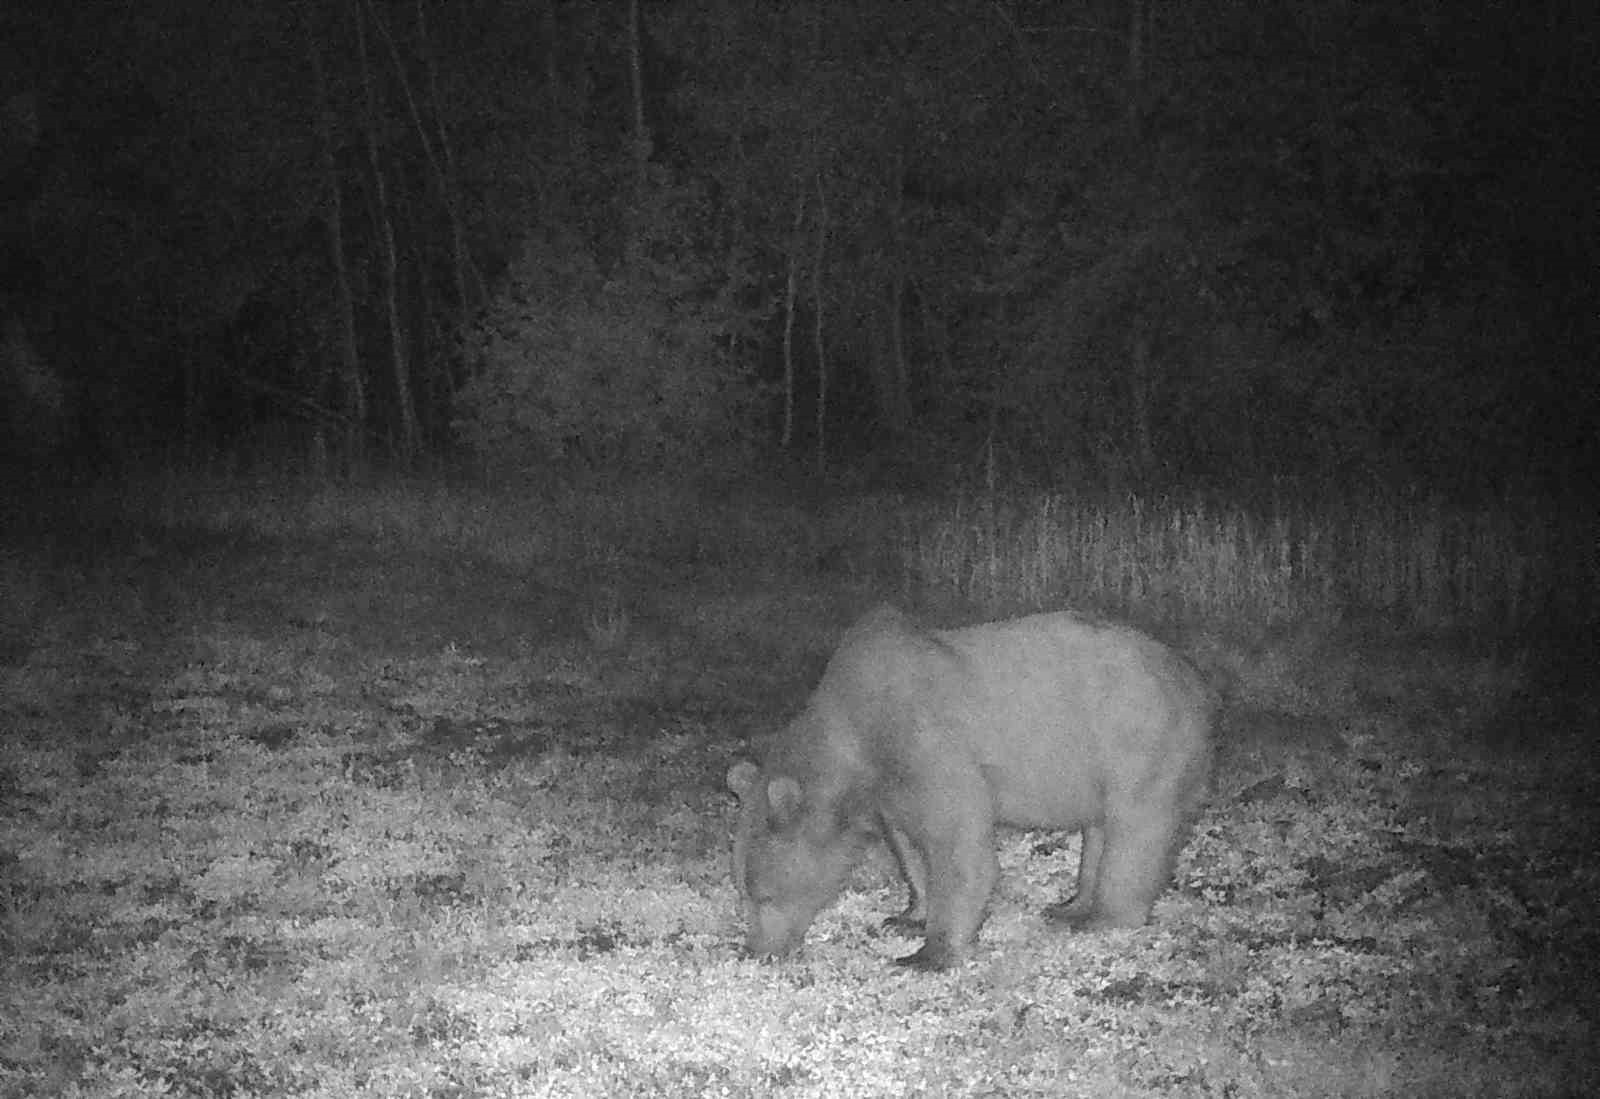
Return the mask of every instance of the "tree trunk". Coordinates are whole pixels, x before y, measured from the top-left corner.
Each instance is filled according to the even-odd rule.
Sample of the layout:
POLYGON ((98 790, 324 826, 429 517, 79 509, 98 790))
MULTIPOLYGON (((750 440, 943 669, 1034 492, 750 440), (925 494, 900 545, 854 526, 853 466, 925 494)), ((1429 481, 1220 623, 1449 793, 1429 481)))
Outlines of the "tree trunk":
POLYGON ((638 0, 629 0, 628 11, 629 57, 632 131, 631 140, 634 169, 633 211, 630 219, 628 247, 629 266, 636 269, 642 257, 642 223, 648 189, 648 165, 651 152, 651 143, 646 127, 643 104, 641 42, 638 0))
POLYGON ((1131 352, 1130 417, 1135 452, 1134 459, 1138 477, 1142 479, 1149 477, 1155 470, 1155 458, 1151 422, 1152 387, 1149 338, 1146 320, 1138 317, 1134 323, 1131 352))
POLYGON ((927 283, 913 283, 912 289, 915 294, 922 322, 921 331, 926 351, 937 365, 936 376, 928 385, 943 400, 948 399, 949 390, 957 373, 951 346, 951 339, 948 325, 941 320, 937 320, 927 283))
MULTIPOLYGON (((571 124, 564 109, 557 49, 559 39, 555 17, 555 5, 558 0, 544 0, 541 6, 541 31, 545 48, 544 58, 547 123, 558 131, 560 139, 570 141, 571 124)), ((548 207, 542 184, 538 209, 543 210, 548 207)), ((545 173, 538 173, 541 179, 545 173)))
POLYGON ((439 151, 439 159, 435 169, 450 225, 451 237, 452 275, 459 313, 456 328, 464 328, 476 300, 470 285, 478 281, 474 276, 475 268, 466 245, 457 169, 438 84, 437 67, 427 35, 424 0, 417 0, 416 6, 422 56, 426 75, 439 151))
POLYGON ((199 335, 191 332, 183 342, 184 412, 184 461, 192 463, 199 458, 199 435, 203 401, 201 393, 199 364, 201 355, 199 335))
MULTIPOLYGON (((450 271, 458 317, 447 328, 455 331, 463 325, 471 303, 468 294, 468 270, 470 263, 465 246, 465 236, 448 137, 440 104, 436 71, 426 37, 426 13, 424 0, 416 0, 416 15, 419 38, 418 51, 422 58, 432 105, 432 127, 426 122, 393 34, 371 0, 365 0, 369 14, 385 45, 398 86, 402 93, 446 221, 450 240, 450 271)), ((426 270, 426 264, 418 264, 418 271, 426 270)))
POLYGON ((906 259, 903 220, 903 196, 904 158, 897 155, 891 189, 890 216, 891 244, 888 303, 889 321, 888 362, 880 366, 882 412, 884 423, 893 436, 900 436, 910 424, 911 415, 903 317, 906 259))
POLYGON ((393 447, 398 457, 408 462, 415 456, 418 446, 417 421, 404 333, 400 321, 398 298, 398 259, 386 177, 377 140, 378 108, 366 41, 365 23, 360 0, 352 0, 358 55, 366 110, 364 140, 372 181, 372 213, 383 271, 382 286, 385 322, 389 335, 391 368, 393 376, 396 423, 393 447))
POLYGON ((891 276, 888 306, 889 320, 888 362, 884 367, 885 395, 885 422, 891 433, 897 436, 903 434, 910 422, 911 416, 908 386, 908 372, 904 343, 903 303, 904 297, 904 273, 897 264, 891 276))
POLYGON ((1145 79, 1145 53, 1148 24, 1147 0, 1129 0, 1130 5, 1127 62, 1127 100, 1125 110, 1125 126, 1130 145, 1136 144, 1142 137, 1142 108, 1145 79))
POLYGON ((783 360, 783 412, 781 448, 788 451, 793 444, 795 408, 795 370, 793 340, 793 331, 797 307, 798 279, 802 245, 801 234, 805 209, 805 187, 803 181, 797 189, 794 221, 788 249, 782 346, 783 360))
POLYGON ((817 476, 820 480, 828 475, 828 363, 827 344, 822 335, 822 269, 828 254, 828 195, 822 188, 822 175, 817 175, 817 263, 811 270, 811 303, 812 337, 817 357, 817 476))
POLYGON ((341 400, 334 402, 347 419, 349 437, 344 441, 346 457, 353 459, 360 456, 367 422, 367 400, 358 347, 354 297, 345 256, 342 189, 335 158, 331 115, 325 75, 308 4, 301 9, 314 85, 318 156, 324 191, 323 201, 330 265, 334 276, 336 321, 338 336, 338 382, 341 400))

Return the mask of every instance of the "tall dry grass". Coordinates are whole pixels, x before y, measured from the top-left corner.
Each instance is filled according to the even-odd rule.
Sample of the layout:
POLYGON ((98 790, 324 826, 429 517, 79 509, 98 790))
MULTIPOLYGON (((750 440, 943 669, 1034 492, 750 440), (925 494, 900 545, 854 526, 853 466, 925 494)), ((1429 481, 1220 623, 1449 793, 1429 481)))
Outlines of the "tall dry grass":
POLYGON ((1418 628, 1519 627, 1553 604, 1566 580, 1553 516, 1531 500, 1501 500, 1490 506, 1469 507, 1421 497, 1279 495, 1258 506, 1246 506, 1204 499, 1131 495, 1102 499, 1047 492, 1024 497, 972 492, 929 507, 903 524, 900 550, 912 582, 998 611, 1069 605, 1142 620, 1248 622, 1259 626, 1353 612, 1377 612, 1418 628))

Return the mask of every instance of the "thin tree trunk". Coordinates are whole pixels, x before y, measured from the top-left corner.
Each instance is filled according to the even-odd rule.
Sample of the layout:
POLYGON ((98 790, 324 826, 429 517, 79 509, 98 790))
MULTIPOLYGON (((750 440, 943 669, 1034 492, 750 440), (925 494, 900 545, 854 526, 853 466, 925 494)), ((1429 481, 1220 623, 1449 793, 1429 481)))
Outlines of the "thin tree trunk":
POLYGON ((386 178, 377 140, 378 107, 367 47, 364 17, 359 0, 352 1, 357 42, 358 58, 366 109, 364 139, 373 185, 373 217, 380 246, 383 275, 382 288, 386 323, 390 339, 390 360, 395 390, 397 436, 393 448, 407 462, 416 455, 418 441, 417 423, 404 335, 400 321, 398 298, 398 260, 386 178))
POLYGON ((343 197, 334 148, 331 111, 325 74, 312 20, 310 4, 305 4, 302 13, 313 77, 319 162, 324 191, 323 201, 330 265, 334 276, 336 323, 338 334, 338 354, 337 373, 341 399, 335 402, 346 418, 348 433, 344 446, 347 459, 358 459, 364 442, 363 433, 367 424, 367 400, 358 347, 354 297, 345 256, 343 232, 343 197))
POLYGON ((463 326, 476 300, 469 285, 481 283, 465 241, 464 220, 461 213, 460 191, 458 173, 438 83, 437 68, 426 29, 424 0, 417 0, 417 17, 421 42, 419 47, 424 63, 440 156, 440 164, 437 169, 451 227, 452 271, 460 314, 457 327, 463 326))
POLYGON ((904 158, 897 154, 890 207, 892 247, 889 293, 889 362, 884 372, 885 392, 885 421, 892 434, 900 436, 910 424, 909 374, 905 351, 903 310, 906 264, 903 219, 903 196, 904 158))
POLYGON ((643 103, 641 40, 638 0, 628 0, 628 21, 632 126, 631 142, 634 162, 634 190, 632 215, 630 219, 629 252, 630 266, 636 267, 642 256, 642 226, 648 182, 648 165, 651 152, 651 143, 646 127, 643 103))
POLYGON ((184 407, 184 424, 183 457, 186 462, 193 462, 198 458, 199 428, 202 408, 199 377, 200 349, 198 336, 191 332, 185 340, 183 349, 184 407))
POLYGON ((892 381, 895 399, 893 425, 897 433, 903 432, 910 426, 911 410, 909 387, 909 369, 906 355, 903 310, 905 281, 903 270, 897 270, 893 280, 891 300, 891 351, 893 372, 892 381))
POLYGON ((909 396, 907 390, 907 368, 905 360, 903 319, 904 277, 898 266, 891 272, 887 298, 888 320, 887 361, 880 367, 883 407, 882 412, 884 424, 893 436, 901 436, 910 422, 909 396))
POLYGON ((1145 80, 1145 55, 1148 24, 1147 9, 1147 0, 1129 0, 1130 7, 1128 41, 1125 125, 1130 144, 1138 143, 1142 134, 1142 108, 1145 80))
MULTIPOLYGON (((557 59, 557 48, 558 36, 554 10, 557 0, 545 0, 541 6, 541 28, 545 49, 544 57, 547 125, 556 128, 562 137, 566 136, 570 126, 563 108, 559 67, 557 59)), ((546 206, 542 200, 540 206, 541 212, 546 206)), ((536 173, 541 176, 547 173, 536 173)))
POLYGON ((935 321, 935 311, 925 283, 912 283, 922 321, 921 329, 926 347, 938 365, 937 376, 930 387, 944 395, 956 375, 948 328, 944 323, 935 321))
POLYGON ((793 345, 793 332, 797 308, 798 278, 802 245, 801 234, 805 209, 805 188, 803 182, 797 190, 794 219, 787 259, 787 274, 785 294, 783 339, 783 413, 781 447, 787 451, 793 444, 795 409, 795 369, 793 345))
POLYGON ((1146 322, 1142 317, 1135 319, 1132 341, 1131 388, 1130 413, 1133 439, 1136 449, 1135 459, 1138 477, 1148 478, 1156 467, 1151 423, 1152 415, 1152 387, 1150 353, 1150 342, 1146 322))
MULTIPOLYGON (((1340 76, 1341 49, 1338 29, 1330 23, 1333 17, 1325 14, 1320 5, 1307 0, 1294 5, 1294 13, 1320 69, 1317 89, 1318 117, 1313 136, 1317 142, 1319 183, 1321 200, 1326 210, 1333 207, 1337 190, 1336 109, 1340 76)), ((1331 231, 1332 218, 1322 218, 1320 224, 1325 237, 1331 231)))
POLYGON ((828 369, 826 357, 824 333, 824 290, 823 281, 829 218, 826 196, 819 173, 816 182, 818 201, 818 219, 817 242, 812 291, 814 326, 814 349, 817 367, 816 430, 815 462, 817 475, 820 479, 826 476, 826 424, 828 385, 828 369))
MULTIPOLYGON (((467 271, 470 261, 466 249, 457 191, 454 186, 446 130, 439 102, 437 81, 426 36, 426 12, 424 0, 416 0, 417 33, 432 102, 432 131, 426 122, 392 31, 371 0, 365 0, 370 18, 382 38, 430 172, 439 203, 445 215, 450 243, 450 270, 455 298, 450 320, 442 326, 440 346, 464 327, 471 304, 468 297, 467 271)), ((423 371, 416 386, 424 409, 442 408, 447 400, 453 383, 446 375, 446 355, 431 353, 428 343, 436 329, 425 258, 419 255, 410 267, 417 275, 419 308, 414 323, 410 362, 433 368, 423 371)))
POLYGON ((369 15, 383 40, 438 195, 440 205, 445 214, 450 237, 451 275, 459 314, 453 330, 463 324, 470 305, 467 273, 470 262, 466 249, 458 192, 453 182, 453 165, 439 96, 436 71, 426 37, 426 12, 424 0, 416 0, 415 6, 419 39, 418 51, 422 57, 432 105, 432 133, 426 123, 393 34, 371 0, 365 0, 369 15))

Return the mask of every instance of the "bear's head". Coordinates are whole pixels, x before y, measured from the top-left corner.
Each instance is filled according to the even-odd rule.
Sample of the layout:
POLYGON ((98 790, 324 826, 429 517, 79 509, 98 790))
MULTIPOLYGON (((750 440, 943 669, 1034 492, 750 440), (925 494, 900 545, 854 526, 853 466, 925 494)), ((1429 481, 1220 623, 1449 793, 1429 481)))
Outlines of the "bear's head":
POLYGON ((840 893, 867 839, 814 789, 810 791, 793 775, 765 772, 751 762, 739 762, 730 769, 726 781, 741 803, 733 850, 733 871, 746 916, 748 953, 758 957, 785 957, 795 952, 816 914, 840 893))

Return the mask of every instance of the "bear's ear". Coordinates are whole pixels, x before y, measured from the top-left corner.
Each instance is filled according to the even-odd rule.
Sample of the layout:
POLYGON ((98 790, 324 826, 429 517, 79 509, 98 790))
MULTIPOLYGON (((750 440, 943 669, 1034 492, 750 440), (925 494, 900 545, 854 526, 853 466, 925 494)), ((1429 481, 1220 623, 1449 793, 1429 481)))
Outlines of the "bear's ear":
POLYGON ((803 805, 803 791, 797 780, 789 776, 780 776, 770 779, 767 790, 771 821, 774 826, 781 828, 790 824, 799 814, 803 805))
POLYGON ((759 776, 759 770, 756 765, 748 761, 741 761, 731 766, 726 778, 728 788, 742 800, 747 800, 754 789, 759 776))

